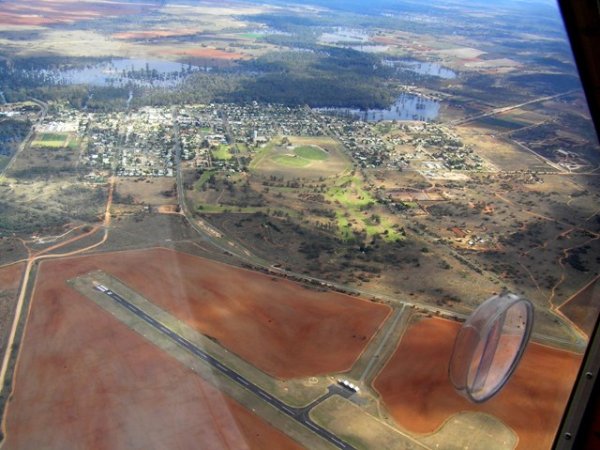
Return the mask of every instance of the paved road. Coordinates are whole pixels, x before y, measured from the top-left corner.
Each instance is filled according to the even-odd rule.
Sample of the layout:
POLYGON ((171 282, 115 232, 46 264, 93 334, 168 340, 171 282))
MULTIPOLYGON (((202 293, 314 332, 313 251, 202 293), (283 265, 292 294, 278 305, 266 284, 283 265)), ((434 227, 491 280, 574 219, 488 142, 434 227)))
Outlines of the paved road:
MULTIPOLYGON (((345 393, 343 388, 336 386, 330 386, 328 393, 306 407, 302 408, 293 408, 286 404, 225 365, 180 335, 165 326, 136 306, 126 300, 118 294, 110 290, 103 292, 120 305, 128 310, 183 348, 198 357, 229 378, 248 390, 252 392, 277 409, 292 418, 340 449, 349 450, 355 450, 352 446, 346 443, 330 432, 313 422, 309 417, 308 412, 315 406, 334 394, 338 394, 348 397, 351 393, 345 393)), ((100 287, 95 288, 101 292, 100 287)))

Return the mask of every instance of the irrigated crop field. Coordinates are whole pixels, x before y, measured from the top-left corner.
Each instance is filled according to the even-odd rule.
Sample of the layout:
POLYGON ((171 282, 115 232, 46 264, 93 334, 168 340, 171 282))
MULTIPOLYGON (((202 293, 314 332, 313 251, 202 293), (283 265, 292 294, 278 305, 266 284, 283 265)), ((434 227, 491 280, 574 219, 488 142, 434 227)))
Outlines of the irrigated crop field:
POLYGON ((579 367, 581 356, 576 354, 531 343, 513 377, 504 390, 486 403, 479 405, 472 404, 457 394, 448 380, 448 366, 456 333, 460 324, 436 318, 422 320, 412 324, 403 337, 396 352, 374 382, 374 386, 380 392, 385 405, 400 426, 414 433, 431 433, 454 415, 464 411, 480 412, 493 415, 517 433, 519 440, 517 448, 530 450, 550 448, 567 402, 579 367))

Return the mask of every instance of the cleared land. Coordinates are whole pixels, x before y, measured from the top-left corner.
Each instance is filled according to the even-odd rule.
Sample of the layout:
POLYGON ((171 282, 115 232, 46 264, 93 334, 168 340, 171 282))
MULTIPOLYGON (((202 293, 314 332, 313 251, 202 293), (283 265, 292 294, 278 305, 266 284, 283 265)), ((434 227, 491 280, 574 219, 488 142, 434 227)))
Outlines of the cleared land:
POLYGON ((175 182, 174 178, 166 177, 138 178, 134 179, 130 177, 122 177, 117 180, 116 190, 118 202, 132 202, 141 204, 158 206, 161 205, 171 205, 176 203, 176 195, 175 182))
POLYGON ((399 432, 385 423, 366 413, 360 408, 348 400, 336 395, 334 395, 318 405, 311 411, 310 416, 314 421, 330 430, 357 448, 407 450, 427 449, 413 439, 399 432))
POLYGON ((600 278, 597 277, 580 291, 567 301, 560 307, 560 311, 564 314, 590 336, 593 331, 598 315, 598 307, 600 299, 600 291, 598 288, 598 281, 600 278))
POLYGON ((197 448, 200 442, 203 449, 263 449, 268 447, 297 450, 301 447, 274 428, 226 396, 90 301, 65 284, 65 269, 71 273, 76 272, 71 262, 44 263, 41 268, 17 370, 14 394, 8 408, 5 449, 30 448, 61 449, 70 448, 75 441, 80 448, 111 449, 129 449, 134 441, 137 448, 152 449, 174 448, 179 449, 197 448))
POLYGON ((75 137, 66 133, 62 134, 58 133, 41 133, 36 135, 30 146, 26 146, 16 159, 9 173, 21 178, 30 178, 38 176, 46 176, 45 172, 51 174, 63 172, 68 173, 74 172, 78 162, 80 151, 79 145, 75 137))
POLYGON ((554 169, 548 165, 540 158, 506 141, 476 127, 463 126, 455 128, 465 145, 472 145, 478 155, 492 162, 498 169, 507 171, 528 169, 533 170, 554 171, 554 169))
POLYGON ((0 355, 4 355, 6 343, 13 318, 13 310, 17 301, 18 290, 25 265, 25 263, 18 263, 6 266, 0 268, 0 355))
POLYGON ((337 293, 310 290, 296 283, 213 262, 197 257, 164 249, 126 252, 68 259, 51 264, 64 281, 94 270, 101 270, 117 278, 155 304, 199 331, 214 338, 225 347, 269 374, 279 378, 295 378, 348 370, 389 312, 389 307, 337 293))
POLYGON ((461 450, 471 448, 491 450, 505 450, 514 448, 518 437, 509 429, 499 421, 490 415, 470 412, 463 412, 456 415, 446 422, 434 434, 416 439, 399 431, 384 421, 368 413, 351 402, 338 396, 333 396, 315 407, 311 412, 311 417, 319 424, 326 427, 358 448, 406 450, 413 449, 430 449, 461 450), (465 434, 465 428, 470 431, 465 434))
POLYGON ((20 283, 21 274, 24 267, 24 263, 18 263, 5 266, 0 268, 0 292, 3 292, 17 289, 20 283))
POLYGON ((536 344, 530 344, 513 378, 502 392, 485 404, 475 405, 455 393, 448 379, 447 370, 454 340, 460 324, 440 319, 423 319, 410 327, 405 334, 396 352, 375 381, 374 386, 381 394, 384 403, 398 424, 410 431, 417 433, 431 433, 453 416, 463 411, 471 411, 489 414, 499 419, 517 433, 519 440, 517 449, 550 449, 582 358, 578 355, 536 344))

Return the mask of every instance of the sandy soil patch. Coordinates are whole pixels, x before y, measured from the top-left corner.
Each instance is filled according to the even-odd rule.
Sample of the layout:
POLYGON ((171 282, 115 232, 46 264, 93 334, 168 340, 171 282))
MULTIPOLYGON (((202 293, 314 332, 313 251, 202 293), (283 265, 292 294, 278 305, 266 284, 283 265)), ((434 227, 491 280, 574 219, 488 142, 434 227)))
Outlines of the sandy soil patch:
POLYGON ((171 205, 162 205, 157 208, 158 212, 162 214, 181 214, 180 210, 179 205, 169 204, 171 205))

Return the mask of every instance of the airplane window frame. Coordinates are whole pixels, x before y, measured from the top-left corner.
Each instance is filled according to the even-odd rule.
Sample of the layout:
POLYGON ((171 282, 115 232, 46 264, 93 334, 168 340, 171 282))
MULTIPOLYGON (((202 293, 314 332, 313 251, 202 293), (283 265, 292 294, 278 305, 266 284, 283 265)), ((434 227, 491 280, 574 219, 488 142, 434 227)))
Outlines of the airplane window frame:
MULTIPOLYGON (((567 0, 557 0, 568 37, 597 136, 600 136, 600 59, 594 57, 600 45, 600 0, 583 2, 567 0)), ((578 448, 588 448, 594 431, 592 425, 598 414, 594 399, 598 396, 600 388, 598 377, 600 373, 600 315, 596 320, 593 334, 590 338, 579 373, 552 447, 557 450, 568 450, 578 448)))

